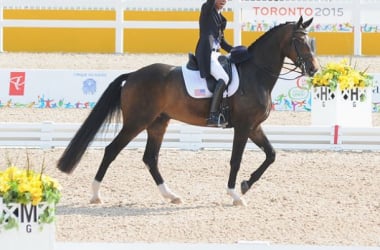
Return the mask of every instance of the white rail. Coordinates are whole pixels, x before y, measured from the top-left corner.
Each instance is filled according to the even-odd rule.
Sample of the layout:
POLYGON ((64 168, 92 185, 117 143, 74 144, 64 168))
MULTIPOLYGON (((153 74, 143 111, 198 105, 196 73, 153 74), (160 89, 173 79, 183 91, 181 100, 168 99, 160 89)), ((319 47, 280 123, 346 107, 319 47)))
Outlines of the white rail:
MULTIPOLYGON (((136 28, 140 29, 151 28, 177 28, 193 29, 198 27, 198 22, 171 22, 157 21, 153 22, 149 21, 124 21, 124 10, 161 10, 188 11, 199 10, 200 7, 204 0, 189 0, 185 2, 176 0, 162 0, 158 1, 146 0, 72 0, 0 0, 0 51, 3 51, 3 28, 10 27, 47 27, 88 28, 101 27, 114 28, 116 32, 115 47, 115 53, 123 53, 124 37, 124 28, 136 28), (114 21, 64 20, 3 20, 3 9, 15 9, 13 8, 30 9, 38 9, 105 10, 113 10, 117 13, 114 21)), ((361 55, 361 15, 363 10, 375 10, 380 8, 380 0, 362 0, 358 1, 350 0, 282 0, 275 3, 276 7, 297 7, 306 5, 313 8, 319 8, 323 7, 329 10, 334 7, 345 8, 352 13, 351 19, 354 30, 354 47, 355 55, 361 55)), ((248 10, 260 6, 267 7, 274 2, 270 0, 231 0, 227 7, 234 12, 234 21, 228 23, 228 27, 234 29, 234 44, 241 44, 242 10, 244 9, 248 10)))
MULTIPOLYGON (((380 127, 357 128, 341 127, 338 128, 326 126, 317 127, 313 126, 264 126, 263 128, 274 147, 278 149, 293 150, 359 150, 380 151, 380 127)), ((78 129, 81 124, 42 122, 44 123, 0 123, 0 147, 22 147, 41 148, 66 147, 78 129)), ((162 148, 172 148, 189 150, 210 149, 232 149, 233 129, 220 129, 192 126, 180 123, 174 123, 169 125, 163 141, 162 148)), ((109 144, 115 137, 121 127, 121 124, 111 124, 107 129, 97 135, 90 147, 103 147, 109 144)), ((129 144, 127 148, 145 148, 147 134, 144 132, 139 135, 129 144)), ((250 141, 247 145, 247 149, 259 149, 250 141)))

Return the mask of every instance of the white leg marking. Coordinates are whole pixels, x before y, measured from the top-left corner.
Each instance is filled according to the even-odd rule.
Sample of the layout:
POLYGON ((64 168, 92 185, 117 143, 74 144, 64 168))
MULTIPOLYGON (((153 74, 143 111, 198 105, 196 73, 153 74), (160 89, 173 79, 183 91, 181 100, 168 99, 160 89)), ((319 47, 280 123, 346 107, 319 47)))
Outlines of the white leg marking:
POLYGON ((163 183, 159 185, 158 184, 158 188, 163 197, 170 200, 171 203, 176 204, 181 204, 182 202, 181 198, 171 191, 169 187, 164 183, 163 183))
POLYGON ((92 191, 93 195, 90 201, 91 204, 98 204, 102 203, 101 196, 100 198, 100 193, 99 191, 101 182, 99 182, 95 180, 94 180, 92 184, 92 191))
POLYGON ((240 197, 235 190, 236 189, 227 188, 227 194, 231 196, 233 199, 233 205, 236 206, 246 206, 246 205, 245 201, 241 198, 240 197))

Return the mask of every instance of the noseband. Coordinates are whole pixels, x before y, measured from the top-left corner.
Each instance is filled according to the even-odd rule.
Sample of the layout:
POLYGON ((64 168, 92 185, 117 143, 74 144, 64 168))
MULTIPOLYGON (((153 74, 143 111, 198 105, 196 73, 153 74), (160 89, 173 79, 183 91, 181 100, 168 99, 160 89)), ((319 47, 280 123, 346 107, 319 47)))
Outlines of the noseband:
POLYGON ((300 42, 301 44, 300 38, 299 38, 294 34, 300 33, 303 35, 307 35, 307 33, 306 31, 302 29, 298 29, 293 32, 292 40, 292 44, 294 47, 297 55, 296 60, 294 64, 294 66, 300 68, 302 72, 300 73, 303 75, 305 75, 306 69, 306 59, 307 59, 313 56, 310 54, 304 54, 300 53, 299 46, 300 42))

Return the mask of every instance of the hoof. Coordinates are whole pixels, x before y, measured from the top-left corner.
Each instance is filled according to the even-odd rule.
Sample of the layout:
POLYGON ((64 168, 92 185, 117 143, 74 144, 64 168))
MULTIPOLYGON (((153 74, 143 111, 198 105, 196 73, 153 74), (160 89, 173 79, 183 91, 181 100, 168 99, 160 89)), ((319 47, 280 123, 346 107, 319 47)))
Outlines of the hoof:
POLYGON ((243 195, 250 189, 248 182, 249 181, 242 181, 241 186, 241 191, 243 195))
POLYGON ((240 199, 238 200, 234 200, 233 202, 233 206, 242 206, 246 207, 247 205, 244 200, 240 199))
POLYGON ((90 204, 102 204, 102 200, 99 198, 93 198, 90 200, 90 204))
POLYGON ((178 197, 171 200, 172 205, 173 204, 178 204, 176 205, 181 204, 182 204, 182 202, 181 198, 178 197))

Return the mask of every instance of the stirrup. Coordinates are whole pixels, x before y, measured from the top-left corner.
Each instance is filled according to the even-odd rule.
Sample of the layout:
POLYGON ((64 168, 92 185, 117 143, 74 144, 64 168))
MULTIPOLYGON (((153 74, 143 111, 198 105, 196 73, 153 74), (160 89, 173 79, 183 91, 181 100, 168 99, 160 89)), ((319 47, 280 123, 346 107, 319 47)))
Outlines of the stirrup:
POLYGON ((220 114, 211 114, 209 118, 207 120, 207 126, 210 127, 220 127, 225 128, 228 124, 228 123, 225 118, 223 114, 219 113, 220 114))

